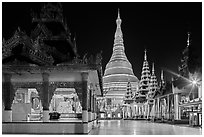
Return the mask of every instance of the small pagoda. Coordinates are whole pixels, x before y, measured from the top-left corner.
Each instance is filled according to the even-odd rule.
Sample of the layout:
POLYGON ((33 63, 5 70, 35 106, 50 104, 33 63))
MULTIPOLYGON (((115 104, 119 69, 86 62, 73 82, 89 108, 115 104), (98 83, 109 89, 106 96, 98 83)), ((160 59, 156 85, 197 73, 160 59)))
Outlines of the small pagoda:
POLYGON ((136 103, 144 103, 146 100, 147 93, 149 92, 150 86, 149 88, 150 82, 150 76, 151 76, 150 74, 148 60, 147 62, 146 48, 144 52, 145 53, 144 55, 144 59, 142 71, 141 78, 139 85, 139 91, 137 92, 135 97, 136 103))

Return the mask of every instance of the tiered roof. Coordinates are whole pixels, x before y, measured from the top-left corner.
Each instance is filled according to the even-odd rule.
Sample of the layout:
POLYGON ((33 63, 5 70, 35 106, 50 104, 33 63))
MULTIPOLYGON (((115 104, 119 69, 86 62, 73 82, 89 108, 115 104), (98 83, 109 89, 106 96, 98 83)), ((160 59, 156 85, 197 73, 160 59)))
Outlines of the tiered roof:
POLYGON ((39 16, 32 14, 32 25, 33 29, 31 32, 31 36, 29 36, 23 31, 19 28, 14 34, 13 37, 8 40, 4 40, 3 45, 2 51, 3 49, 3 64, 10 62, 12 62, 15 64, 23 61, 29 63, 27 64, 32 64, 42 66, 49 66, 53 65, 54 66, 60 63, 65 62, 69 62, 73 60, 77 55, 75 41, 71 38, 71 34, 63 18, 62 12, 62 8, 61 4, 53 4, 49 3, 42 6, 41 12, 39 16))
POLYGON ((157 78, 156 77, 154 67, 154 62, 152 65, 152 72, 150 80, 150 89, 147 96, 147 101, 148 99, 150 103, 151 101, 152 103, 154 95, 156 92, 158 88, 157 78))
POLYGON ((144 102, 146 100, 146 96, 149 91, 150 78, 150 74, 148 62, 147 59, 146 50, 145 48, 144 60, 143 65, 141 78, 139 86, 139 90, 136 96, 136 102, 144 102))

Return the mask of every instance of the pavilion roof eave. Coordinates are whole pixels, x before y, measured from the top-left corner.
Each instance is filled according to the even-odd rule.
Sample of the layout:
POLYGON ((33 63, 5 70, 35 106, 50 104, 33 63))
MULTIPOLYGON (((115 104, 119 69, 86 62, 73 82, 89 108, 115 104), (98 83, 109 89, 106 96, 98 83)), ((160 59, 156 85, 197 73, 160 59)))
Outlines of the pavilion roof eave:
POLYGON ((60 71, 78 72, 87 72, 95 70, 99 69, 97 65, 78 64, 66 64, 68 65, 51 66, 45 66, 29 65, 2 65, 2 70, 3 72, 12 73, 17 73, 15 72, 21 73, 19 72, 23 73, 25 72, 34 73, 41 73, 47 71, 51 72, 60 71))

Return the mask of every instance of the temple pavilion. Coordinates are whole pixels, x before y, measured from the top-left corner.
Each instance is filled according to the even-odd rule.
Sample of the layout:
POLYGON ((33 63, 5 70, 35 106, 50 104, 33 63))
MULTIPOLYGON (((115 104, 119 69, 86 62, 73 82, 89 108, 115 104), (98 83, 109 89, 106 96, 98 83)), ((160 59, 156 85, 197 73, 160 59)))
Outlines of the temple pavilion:
POLYGON ((47 2, 42 8, 40 14, 32 13, 32 29, 29 37, 20 27, 19 27, 11 38, 7 40, 3 39, 2 46, 2 128, 2 134, 9 134, 16 133, 25 134, 62 134, 88 133, 93 128, 96 123, 96 115, 97 109, 96 104, 96 98, 103 95, 102 88, 102 69, 101 60, 102 58, 100 53, 93 56, 80 58, 77 52, 75 37, 71 33, 63 16, 63 12, 62 5, 58 3, 52 4, 47 2), (53 117, 57 119, 52 120, 51 116, 54 114, 58 114, 59 117, 53 117))

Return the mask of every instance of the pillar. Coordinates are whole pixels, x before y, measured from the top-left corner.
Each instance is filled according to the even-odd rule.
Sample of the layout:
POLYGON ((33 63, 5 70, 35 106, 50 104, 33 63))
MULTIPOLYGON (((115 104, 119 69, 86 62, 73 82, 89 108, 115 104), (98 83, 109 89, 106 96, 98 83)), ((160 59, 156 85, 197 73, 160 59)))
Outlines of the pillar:
POLYGON ((180 120, 180 115, 179 102, 179 96, 177 92, 175 95, 174 93, 174 119, 176 120, 180 120))
POLYGON ((160 105, 159 98, 157 98, 157 117, 160 118, 160 105))
POLYGON ((42 73, 43 82, 42 83, 42 92, 41 90, 42 94, 41 92, 42 99, 43 113, 43 122, 45 122, 49 121, 49 99, 50 101, 49 97, 50 99, 49 94, 49 89, 48 91, 49 87, 49 74, 47 73, 42 73))
POLYGON ((200 85, 202 84, 198 85, 198 98, 202 98, 202 85, 200 85))
POLYGON ((5 106, 2 117, 3 118, 2 121, 5 122, 12 122, 12 108, 11 108, 13 100, 14 94, 11 82, 11 78, 12 76, 11 74, 3 73, 4 82, 3 83, 2 88, 3 94, 2 92, 3 97, 2 97, 4 102, 4 106, 5 106))
POLYGON ((150 104, 147 104, 147 119, 149 119, 150 115, 150 104))
POLYGON ((170 119, 170 104, 169 93, 167 96, 167 119, 170 119))
POLYGON ((88 88, 88 93, 89 91, 88 96, 88 120, 89 122, 92 121, 92 88, 91 86, 89 90, 88 88))
POLYGON ((88 73, 83 72, 82 74, 81 72, 82 80, 82 122, 88 122, 88 95, 87 97, 88 92, 86 91, 88 91, 87 86, 88 77, 88 73))
POLYGON ((136 106, 136 116, 138 116, 138 106, 136 104, 135 108, 136 106))
POLYGON ((97 119, 96 118, 96 95, 94 93, 93 98, 93 112, 92 110, 93 116, 93 120, 97 119))

